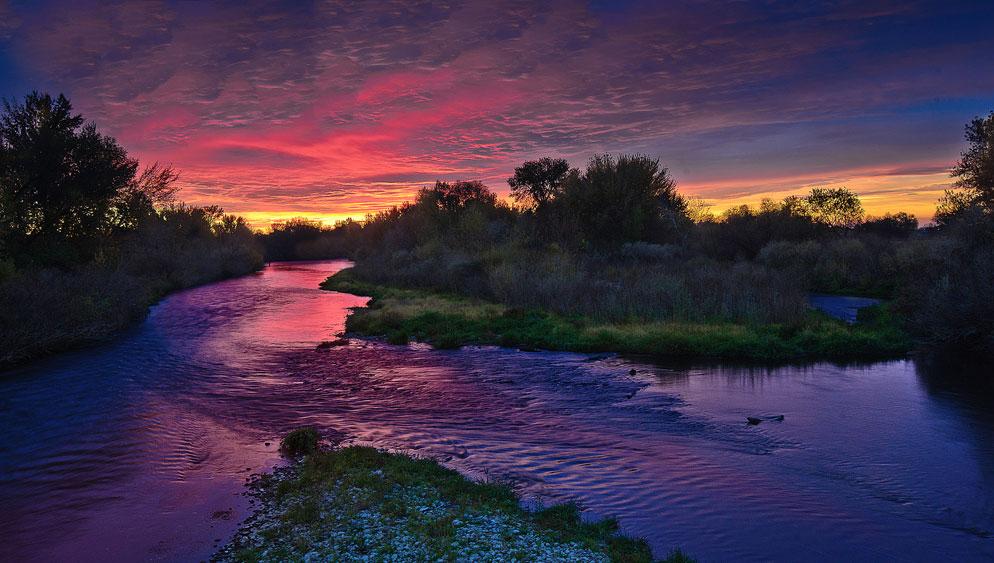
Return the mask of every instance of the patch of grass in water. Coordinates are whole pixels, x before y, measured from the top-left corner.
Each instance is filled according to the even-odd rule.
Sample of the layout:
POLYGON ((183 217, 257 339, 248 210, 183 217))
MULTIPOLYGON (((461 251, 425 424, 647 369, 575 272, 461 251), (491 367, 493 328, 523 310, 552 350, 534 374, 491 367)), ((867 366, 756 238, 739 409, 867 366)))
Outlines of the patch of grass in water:
POLYGON ((335 559, 347 553, 367 553, 375 559, 390 553, 408 560, 454 560, 517 553, 523 561, 546 557, 559 559, 596 558, 627 562, 653 561, 651 550, 644 540, 620 536, 618 522, 612 519, 584 523, 578 504, 555 505, 535 511, 524 509, 510 484, 498 481, 473 481, 434 461, 380 451, 369 447, 355 446, 332 450, 319 450, 304 458, 297 465, 255 482, 262 507, 215 558, 222 560, 251 561, 298 560, 312 552, 321 559, 335 559))
POLYGON ((588 318, 558 315, 539 310, 520 310, 481 300, 436 292, 380 286, 358 280, 350 269, 339 271, 322 283, 322 288, 373 297, 367 306, 353 310, 346 323, 347 331, 369 336, 386 336, 390 343, 405 343, 411 338, 441 348, 452 348, 473 344, 583 352, 610 352, 644 354, 659 356, 780 361, 816 359, 851 360, 899 357, 911 350, 913 342, 886 306, 877 306, 861 313, 861 323, 851 326, 813 311, 801 323, 754 325, 723 322, 703 323, 653 321, 620 323, 599 322, 588 318))

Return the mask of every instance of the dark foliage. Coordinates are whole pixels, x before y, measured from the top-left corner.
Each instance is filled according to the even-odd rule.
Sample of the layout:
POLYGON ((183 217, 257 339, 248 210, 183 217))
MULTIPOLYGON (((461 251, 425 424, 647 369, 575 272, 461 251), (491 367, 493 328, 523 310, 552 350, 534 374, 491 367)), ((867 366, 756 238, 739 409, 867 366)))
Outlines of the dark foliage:
POLYGON ((960 358, 994 358, 994 217, 975 210, 951 223, 942 226, 930 235, 930 242, 922 247, 915 264, 916 275, 908 275, 899 293, 899 302, 913 332, 923 340, 931 351, 945 355, 954 355, 960 358))
POLYGON ((710 219, 698 223, 692 232, 691 245, 699 252, 717 259, 727 260, 736 259, 754 259, 766 246, 775 241, 803 241, 829 238, 830 232, 827 226, 814 220, 808 213, 802 199, 790 197, 779 203, 765 199, 757 210, 744 205, 727 211, 718 219, 710 219))
POLYGON ((566 160, 545 157, 535 161, 529 161, 516 168, 512 177, 507 180, 513 197, 519 203, 530 209, 536 210, 545 206, 550 201, 560 196, 570 171, 570 166, 566 160))
POLYGON ((962 153, 961 159, 953 169, 953 176, 957 178, 956 186, 966 195, 970 203, 978 206, 989 214, 994 212, 994 111, 985 118, 976 118, 966 125, 965 137, 969 145, 968 149, 962 153))
POLYGON ((434 187, 422 189, 416 198, 419 205, 436 208, 440 211, 451 213, 458 213, 470 208, 481 208, 494 207, 498 201, 495 194, 478 181, 459 181, 452 183, 437 181, 434 187))
POLYGON ((320 434, 314 427, 304 427, 293 430, 281 439, 280 446, 280 452, 289 457, 296 457, 313 454, 319 450, 320 434))
POLYGON ((383 284, 423 288, 486 298, 519 310, 537 310, 613 323, 665 322, 773 324, 800 330, 809 323, 808 291, 873 296, 896 300, 895 311, 905 325, 928 345, 981 355, 994 353, 992 321, 994 297, 992 219, 980 192, 984 187, 989 134, 985 120, 968 128, 971 147, 956 170, 962 186, 941 201, 936 226, 921 230, 915 217, 904 212, 866 218, 858 196, 845 188, 812 190, 810 195, 763 202, 758 208, 740 207, 715 217, 694 213, 659 162, 642 156, 594 157, 584 171, 572 170, 549 158, 524 164, 509 181, 523 207, 515 210, 501 204, 478 183, 456 190, 444 183, 422 190, 415 201, 369 218, 350 232, 357 279, 383 284))
POLYGON ((5 254, 19 264, 64 265, 79 263, 91 259, 101 240, 122 219, 115 208, 116 198, 127 195, 125 190, 134 183, 138 165, 114 139, 101 135, 92 124, 86 124, 81 116, 72 113, 71 103, 65 98, 32 93, 21 103, 4 102, 4 109, 0 117, 0 240, 5 254))
POLYGON ((245 223, 215 207, 200 208, 173 204, 178 175, 170 168, 154 164, 138 173, 138 165, 113 138, 102 135, 73 111, 67 98, 32 93, 21 103, 6 102, 0 118, 0 365, 14 363, 81 344, 101 340, 143 317, 149 305, 169 291, 252 271, 261 266, 261 256, 245 223))
POLYGON ((930 232, 930 243, 921 248, 914 266, 914 275, 909 275, 899 294, 901 307, 912 329, 934 352, 944 355, 952 354, 962 359, 971 357, 994 358, 994 112, 986 118, 975 118, 966 128, 966 136, 969 146, 953 170, 953 175, 958 178, 956 190, 948 191, 939 203, 936 215, 937 227, 930 232))
POLYGON ((571 178, 561 196, 554 201, 561 202, 560 213, 575 220, 583 241, 596 246, 619 245, 626 242, 671 242, 679 238, 688 226, 686 201, 676 192, 675 182, 658 160, 642 155, 622 155, 616 158, 606 155, 599 155, 592 158, 583 174, 571 178))
POLYGON ((888 213, 881 217, 873 217, 869 218, 864 222, 856 226, 857 232, 869 234, 889 238, 908 238, 917 231, 919 226, 918 221, 914 216, 904 212, 893 213, 895 214, 888 213))
POLYGON ((333 227, 324 226, 320 222, 299 218, 274 223, 266 233, 259 233, 257 237, 263 249, 266 261, 291 260, 310 260, 348 257, 358 242, 357 237, 362 228, 360 223, 350 220, 339 222, 333 227))
POLYGON ((853 192, 845 188, 814 188, 804 200, 809 214, 817 221, 833 227, 852 229, 862 222, 864 215, 863 207, 857 195, 853 192))

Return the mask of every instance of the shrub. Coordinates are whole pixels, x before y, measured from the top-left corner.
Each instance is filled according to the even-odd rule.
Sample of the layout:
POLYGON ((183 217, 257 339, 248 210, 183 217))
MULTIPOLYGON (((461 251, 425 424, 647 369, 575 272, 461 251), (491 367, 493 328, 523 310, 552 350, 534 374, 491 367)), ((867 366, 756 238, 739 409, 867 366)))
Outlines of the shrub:
POLYGON ((917 257, 918 274, 909 278, 899 292, 899 305, 912 331, 936 351, 976 357, 994 357, 994 239, 994 225, 989 225, 982 233, 953 231, 941 236, 917 257))
POLYGON ((319 450, 320 433, 313 427, 303 427, 294 430, 287 434, 280 442, 280 452, 289 457, 298 457, 313 454, 319 450))

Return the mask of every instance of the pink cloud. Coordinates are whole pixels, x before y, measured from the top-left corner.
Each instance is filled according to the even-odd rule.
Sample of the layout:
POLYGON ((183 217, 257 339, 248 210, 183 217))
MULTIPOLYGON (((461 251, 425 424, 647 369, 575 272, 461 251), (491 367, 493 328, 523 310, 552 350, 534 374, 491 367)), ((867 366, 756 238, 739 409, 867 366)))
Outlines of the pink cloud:
POLYGON ((184 197, 196 203, 219 201, 234 211, 362 214, 396 204, 433 179, 483 178, 499 190, 515 165, 528 158, 555 154, 580 165, 595 152, 641 151, 660 156, 689 192, 721 198, 743 198, 800 183, 873 175, 865 171, 941 165, 957 157, 961 124, 986 102, 994 103, 994 62, 987 56, 994 45, 990 34, 960 30, 919 41, 878 32, 893 29, 919 33, 933 18, 910 7, 842 2, 830 9, 715 3, 635 5, 626 10, 599 11, 585 2, 562 1, 546 5, 508 1, 472 2, 456 6, 416 6, 400 1, 361 5, 333 2, 304 6, 261 3, 238 6, 210 3, 63 3, 45 12, 22 10, 0 31, 13 55, 30 67, 40 84, 70 93, 78 108, 143 159, 172 163, 183 172, 184 197), (963 101, 923 112, 935 99, 963 101))

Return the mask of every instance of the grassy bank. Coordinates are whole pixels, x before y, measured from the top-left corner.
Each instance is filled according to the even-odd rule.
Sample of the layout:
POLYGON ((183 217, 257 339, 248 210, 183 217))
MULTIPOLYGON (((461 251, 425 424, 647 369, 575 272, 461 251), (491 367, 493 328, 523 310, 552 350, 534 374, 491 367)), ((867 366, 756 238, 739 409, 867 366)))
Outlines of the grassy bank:
POLYGON ((0 369, 9 368, 41 357, 106 341, 144 319, 151 306, 170 293, 191 287, 251 273, 263 267, 261 255, 246 240, 206 234, 202 238, 176 237, 165 251, 156 246, 146 252, 150 244, 139 240, 111 264, 88 264, 69 270, 51 268, 16 271, 0 278, 0 369))
POLYGON ((511 347, 586 352, 616 352, 668 356, 779 361, 812 359, 853 360, 900 356, 911 350, 912 342, 885 308, 878 308, 866 315, 860 325, 850 326, 813 311, 797 324, 760 324, 657 322, 644 321, 625 323, 598 322, 585 317, 556 315, 536 309, 522 310, 491 302, 455 295, 416 289, 407 289, 371 284, 357 278, 352 270, 347 268, 322 283, 324 289, 372 297, 367 307, 355 310, 347 320, 347 331, 368 336, 385 336, 390 342, 403 343, 411 339, 427 342, 437 347, 448 348, 469 344, 487 344, 511 347))
MULTIPOLYGON (((617 522, 609 519, 591 523, 582 522, 577 505, 564 504, 533 511, 523 509, 517 496, 508 484, 472 481, 432 461, 355 446, 327 451, 314 451, 295 466, 261 477, 252 488, 262 507, 241 527, 234 540, 215 556, 220 561, 467 561, 471 560, 566 561, 653 561, 647 542, 619 535, 617 522)), ((676 551, 666 561, 691 561, 676 551)))

